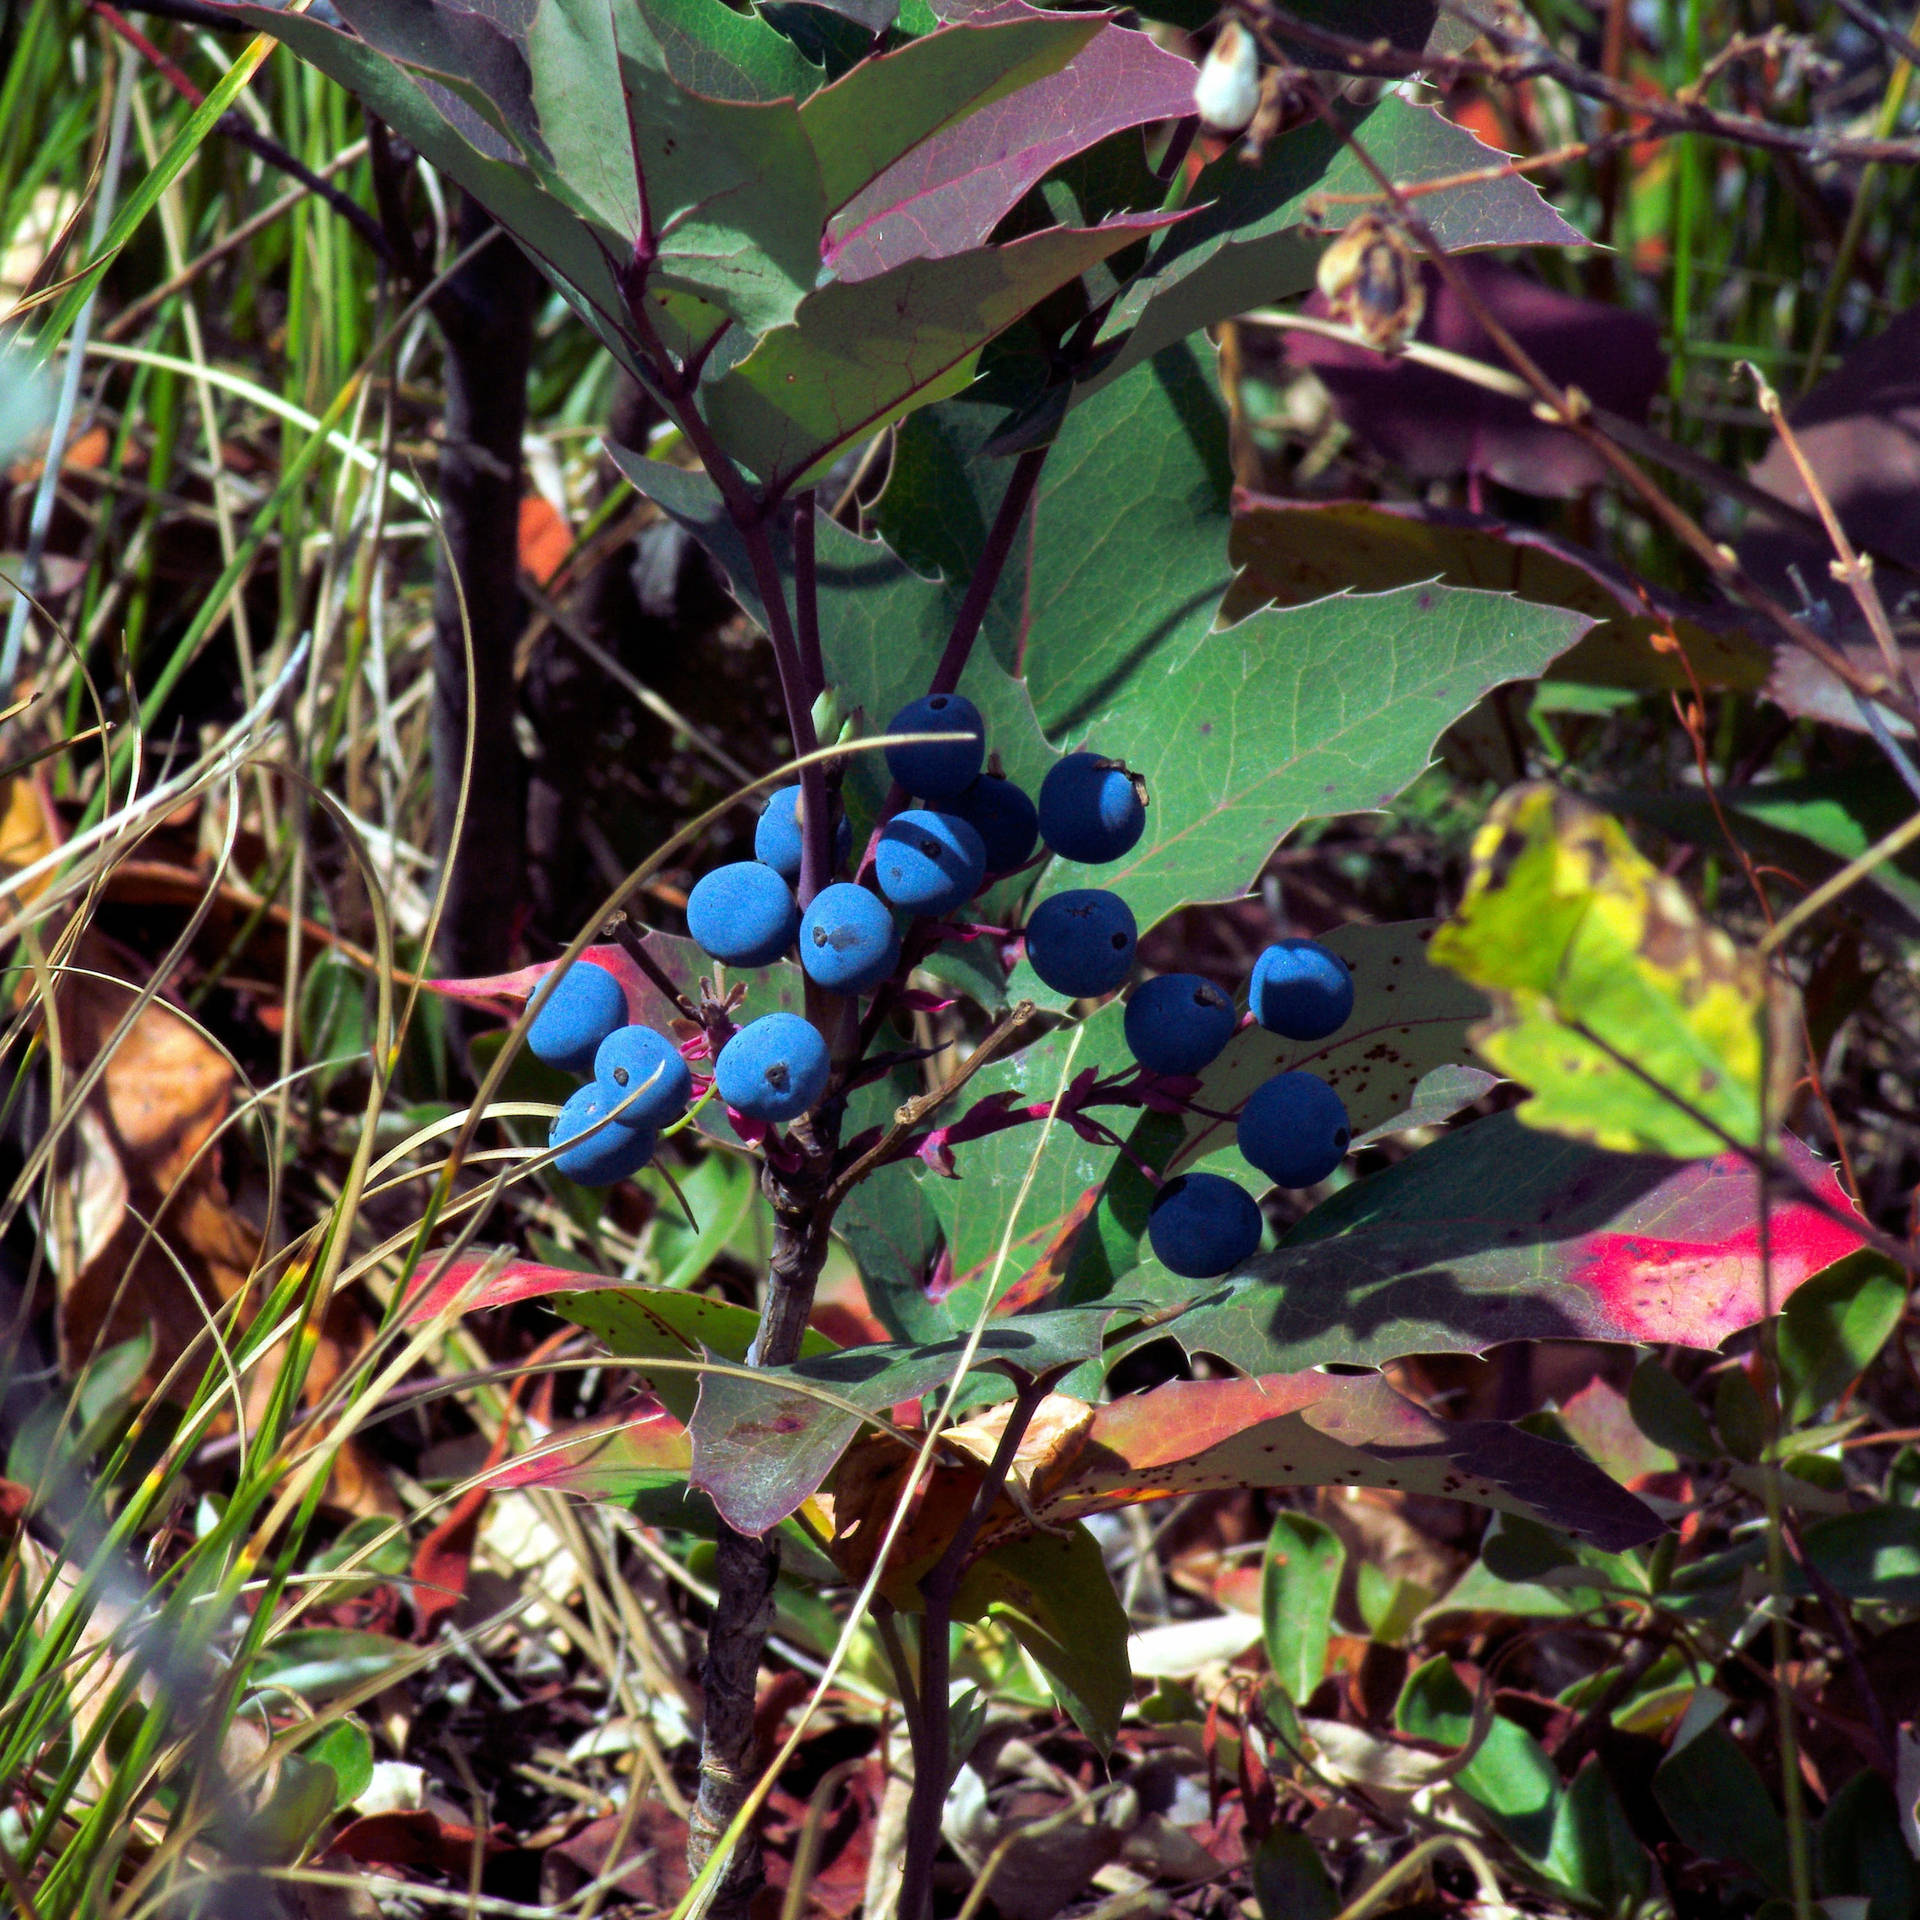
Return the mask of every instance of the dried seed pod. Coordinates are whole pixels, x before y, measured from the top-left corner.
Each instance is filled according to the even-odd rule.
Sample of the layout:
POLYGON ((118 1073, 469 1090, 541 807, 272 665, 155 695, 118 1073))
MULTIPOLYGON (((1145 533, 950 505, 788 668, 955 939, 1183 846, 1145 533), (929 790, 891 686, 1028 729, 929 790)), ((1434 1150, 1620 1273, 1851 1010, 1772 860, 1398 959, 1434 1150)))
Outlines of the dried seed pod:
POLYGON ((1349 325, 1370 347, 1383 352, 1394 352, 1416 333, 1425 308, 1425 292, 1418 255, 1402 229, 1377 213, 1367 213, 1350 223, 1335 239, 1320 259, 1316 281, 1333 317, 1349 325))

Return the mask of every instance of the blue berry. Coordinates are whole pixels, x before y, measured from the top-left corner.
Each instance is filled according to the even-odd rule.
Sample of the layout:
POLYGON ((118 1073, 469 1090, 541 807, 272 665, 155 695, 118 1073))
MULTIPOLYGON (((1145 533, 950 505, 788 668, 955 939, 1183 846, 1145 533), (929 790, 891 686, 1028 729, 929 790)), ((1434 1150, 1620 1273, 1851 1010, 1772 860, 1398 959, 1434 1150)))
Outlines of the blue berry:
MULTIPOLYGON (((796 784, 773 791, 756 827, 754 850, 756 858, 793 884, 798 881, 802 860, 803 832, 799 809, 802 789, 796 784)), ((836 818, 832 854, 836 869, 845 863, 851 852, 851 824, 843 814, 836 818)))
POLYGON ((1125 1041, 1137 1061, 1155 1072, 1173 1075, 1198 1075, 1219 1055, 1237 1028, 1237 1016, 1231 1000, 1215 984, 1193 973, 1161 975, 1142 984, 1128 1001, 1124 1023, 1125 1041))
POLYGON ((1249 1006, 1258 1022, 1269 1030, 1294 1041, 1312 1041, 1330 1036, 1351 1016, 1355 997, 1352 977, 1346 963, 1324 946, 1310 940, 1292 939, 1269 945, 1257 958, 1249 982, 1249 1006))
POLYGON ((536 1056, 547 1064, 567 1072, 587 1073, 591 1068, 595 1052, 606 1035, 627 1020, 625 993, 617 979, 604 968, 585 960, 575 962, 553 985, 528 1029, 527 1043, 536 1056))
POLYGON ((1135 918, 1120 896, 1101 889, 1069 890, 1049 897, 1030 916, 1026 930, 1026 955, 1034 971, 1045 984, 1056 991, 1077 998, 1097 996, 1119 987, 1131 969, 1137 936, 1135 918))
POLYGON ((550 1126, 549 1146, 560 1147, 582 1135, 589 1135, 559 1154, 553 1165, 565 1176, 586 1186, 608 1186, 630 1177, 644 1167, 653 1156, 657 1139, 652 1131, 611 1123, 589 1133, 612 1110, 604 1089, 592 1081, 578 1089, 560 1109, 550 1126))
POLYGON ((1141 839, 1146 819, 1143 792, 1134 775, 1120 763, 1083 750, 1066 756, 1049 769, 1039 791, 1038 820, 1041 834, 1050 849, 1063 859, 1096 864, 1117 860, 1141 839))
POLYGON ((618 1029, 602 1042, 594 1058, 593 1071, 605 1103, 621 1125, 655 1132, 681 1118, 692 1096, 692 1077, 686 1062, 671 1042, 649 1027, 632 1023, 618 1029))
POLYGON ((1038 813, 1032 800, 1018 784, 996 775, 984 774, 947 806, 949 811, 968 821, 980 835, 984 846, 988 874, 1005 874, 1019 869, 1031 858, 1039 837, 1038 813))
POLYGON ((931 694, 900 709, 887 724, 887 733, 957 732, 971 736, 961 740, 924 742, 886 748, 885 756, 892 778, 911 793, 936 802, 954 799, 980 774, 985 758, 985 724, 976 706, 962 694, 931 694))
POLYGON ((744 1116, 768 1122, 783 1122, 796 1117, 816 1103, 827 1086, 831 1061, 826 1041, 811 1023, 797 1014, 782 1011, 767 1014, 739 1030, 722 1048, 715 1063, 716 1086, 725 1105, 744 1116))
POLYGON ((700 879, 689 894, 686 912, 690 936, 716 961, 746 967, 767 965, 780 958, 792 946, 800 913, 789 885, 773 868, 754 860, 718 866, 700 879))
POLYGON ((1238 1122, 1237 1143, 1244 1158, 1278 1186, 1308 1188, 1327 1178, 1344 1158, 1351 1139, 1349 1119, 1343 1101, 1326 1082, 1310 1072, 1295 1070, 1278 1074, 1262 1084, 1246 1102, 1238 1122))
POLYGON ((881 830, 875 855, 874 876, 882 894, 895 906, 914 914, 938 917, 952 912, 978 892, 986 873, 986 851, 980 835, 967 820, 952 814, 927 810, 907 810, 889 820, 881 830))
POLYGON ((1197 1171, 1163 1184, 1149 1213, 1148 1237, 1156 1258, 1173 1273, 1190 1278, 1213 1278, 1230 1272, 1258 1250, 1264 1222, 1257 1202, 1240 1186, 1225 1177, 1197 1171))
POLYGON ((829 990, 849 994, 865 993, 890 974, 899 954, 899 940, 889 908, 877 895, 861 885, 841 882, 822 889, 809 906, 800 924, 800 961, 808 977, 829 990))

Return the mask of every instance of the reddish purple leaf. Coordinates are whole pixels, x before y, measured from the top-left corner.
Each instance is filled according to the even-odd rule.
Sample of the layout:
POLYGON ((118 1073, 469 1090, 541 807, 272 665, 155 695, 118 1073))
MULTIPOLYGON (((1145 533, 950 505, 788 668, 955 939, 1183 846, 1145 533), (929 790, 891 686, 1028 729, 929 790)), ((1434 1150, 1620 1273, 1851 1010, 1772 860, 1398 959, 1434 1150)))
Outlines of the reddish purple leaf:
MULTIPOLYGON (((1480 475, 1522 492, 1558 497, 1575 495, 1607 477, 1601 461, 1571 434, 1535 418, 1527 405, 1427 368, 1312 335, 1287 335, 1288 357, 1317 371, 1352 430, 1419 479, 1480 475)), ((1462 259, 1457 264, 1482 302, 1553 380, 1578 386, 1595 404, 1630 418, 1643 418, 1652 395, 1664 385, 1665 365, 1654 322, 1618 307, 1564 296, 1515 271, 1486 260, 1462 259)), ((1425 343, 1500 366, 1502 358, 1475 317, 1428 264, 1426 314, 1416 336, 1425 343)), ((1324 318, 1327 304, 1315 294, 1306 309, 1324 318)))
MULTIPOLYGON (((541 982, 558 962, 545 961, 493 976, 424 979, 422 984, 433 992, 509 1021, 516 1020, 541 982)), ((596 944, 585 949, 580 958, 606 970, 619 981, 626 995, 629 1021, 665 1026, 675 1011, 622 947, 614 944, 596 944)), ((663 963, 671 967, 673 956, 662 952, 663 963)), ((664 936, 654 935, 653 940, 664 943, 664 936)))
POLYGON ((590 1498, 625 1498, 670 1476, 685 1477, 691 1459, 686 1427, 655 1399, 647 1396, 616 1414, 563 1428, 489 1472, 482 1483, 489 1488, 558 1491, 590 1498))
POLYGON ((1126 1504, 1212 1489, 1356 1484, 1458 1498, 1575 1531, 1614 1551, 1642 1543, 1662 1531, 1656 1515, 1575 1450, 1495 1421, 1445 1421, 1397 1393, 1380 1377, 1333 1376, 1318 1372, 1172 1384, 1097 1408, 1079 1455, 1034 1510, 1037 1519, 1055 1524, 1126 1504))
MULTIPOLYGON (((1052 168, 1117 131, 1190 112, 1196 70, 1191 62, 1159 48, 1144 34, 1107 23, 1065 67, 943 127, 885 170, 837 211, 828 226, 824 256, 827 266, 843 281, 864 280, 912 258, 941 258, 984 243, 998 222, 1052 168)), ((997 9, 949 32, 977 31, 984 20, 1019 17, 1028 8, 997 9)))
POLYGON ((457 1256, 437 1278, 432 1278, 438 1262, 431 1256, 418 1267, 408 1285, 423 1288, 407 1299, 403 1317, 407 1325, 424 1323, 458 1302, 462 1313, 476 1312, 561 1293, 622 1288, 630 1284, 618 1279, 520 1259, 508 1260, 481 1286, 468 1291, 490 1255, 470 1253, 457 1256))
MULTIPOLYGON (((1780 1306, 1797 1287, 1862 1245, 1860 1234, 1786 1191, 1774 1191, 1764 1288, 1754 1174, 1736 1155, 1688 1162, 1610 1153, 1533 1129, 1504 1114, 1476 1122, 1321 1206, 1286 1243, 1204 1297, 1160 1331, 1251 1374, 1331 1362, 1378 1366, 1417 1353, 1477 1352, 1514 1339, 1569 1339, 1713 1347, 1780 1306)), ((1847 1216, 1852 1210, 1831 1169, 1797 1141, 1786 1141, 1782 1158, 1827 1205, 1847 1216)))

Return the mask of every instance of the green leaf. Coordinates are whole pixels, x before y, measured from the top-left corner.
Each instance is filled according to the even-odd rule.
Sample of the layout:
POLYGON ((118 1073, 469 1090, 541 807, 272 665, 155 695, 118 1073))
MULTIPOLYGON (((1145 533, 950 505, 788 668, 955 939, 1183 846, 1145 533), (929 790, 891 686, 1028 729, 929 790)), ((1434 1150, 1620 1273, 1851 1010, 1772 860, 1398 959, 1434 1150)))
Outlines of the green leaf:
POLYGON ((994 1545, 968 1568, 955 1597, 955 1616, 967 1620, 991 1619, 1005 1626, 1046 1676, 1060 1706, 1103 1755, 1110 1752, 1132 1694, 1127 1617, 1104 1566, 1099 1543, 1087 1527, 1077 1523, 1059 1535, 1038 1533, 994 1545))
POLYGON ((859 283, 828 283, 802 301, 791 324, 772 331, 730 374, 704 390, 709 423, 722 445, 778 493, 803 484, 831 463, 839 451, 915 407, 954 393, 970 379, 978 352, 991 338, 1088 266, 1137 241, 1160 217, 1147 216, 1094 229, 1052 229, 1000 247, 985 247, 937 260, 915 260, 859 283))
POLYGON ((1725 1447, 1737 1461, 1757 1462, 1770 1437, 1770 1423, 1767 1411, 1744 1365, 1736 1364, 1722 1368, 1715 1380, 1714 1424, 1725 1447))
POLYGON ((1679 885, 1640 855, 1613 820, 1570 794, 1542 784, 1517 788, 1496 803, 1475 841, 1469 886, 1459 910, 1433 937, 1431 956, 1494 996, 1495 1014, 1475 1032, 1476 1045, 1491 1063, 1534 1090, 1519 1112, 1526 1123, 1620 1151, 1702 1156, 1762 1139, 1762 1112, 1777 1127, 1797 1059, 1789 1000, 1761 960, 1704 921, 1679 885))
POLYGON ((695 93, 721 99, 766 103, 788 98, 805 100, 825 81, 824 69, 808 59, 794 42, 774 28, 757 9, 737 10, 716 0, 645 0, 644 16, 665 65, 680 85, 695 93))
MULTIPOLYGON (((916 1162, 922 1196, 944 1231, 952 1271, 942 1305, 955 1326, 970 1325, 990 1287, 998 1297, 1049 1288, 1034 1269, 1063 1257, 1069 1237, 1116 1164, 1112 1146, 1084 1138, 1058 1120, 1046 1128, 1039 1119, 962 1145, 954 1150, 958 1178, 947 1178, 916 1162)), ((1113 1001, 1075 1027, 1056 1028, 1028 1047, 976 1075, 967 1088, 970 1102, 1003 1096, 1044 1113, 1067 1080, 1093 1068, 1115 1073, 1130 1061, 1122 1040, 1123 1006, 1113 1001)), ((1126 1127, 1127 1109, 1116 1109, 1114 1117, 1126 1127)))
MULTIPOLYGON (((1497 1828, 1528 1858, 1539 1864, 1550 1855, 1562 1792, 1552 1761, 1537 1741, 1515 1722, 1497 1713, 1476 1752, 1455 1777, 1456 1785, 1487 1811, 1497 1828)), ((1454 1746, 1464 1745, 1472 1734, 1474 1700, 1445 1655, 1436 1655, 1410 1674, 1395 1709, 1395 1724, 1401 1733, 1454 1746)))
POLYGON ((1212 630, 1210 609, 1172 613, 1152 658, 1113 664, 1109 689, 1083 729, 1088 740, 1145 776, 1150 798, 1146 834, 1130 854, 1097 870, 1054 860, 1035 889, 1035 901, 1069 888, 1100 884, 1124 894, 1144 929, 1186 904, 1236 898, 1249 891, 1276 844, 1304 820, 1384 807, 1425 770, 1440 734, 1496 685, 1538 674, 1586 630, 1586 617, 1475 592, 1426 586, 1374 597, 1341 597, 1297 609, 1259 613, 1229 630, 1212 630))
POLYGON ((1719 1723, 1730 1704, 1726 1696, 1709 1687, 1698 1691, 1652 1780, 1652 1794, 1677 1835, 1689 1848, 1706 1859, 1732 1862, 1746 1868, 1772 1890, 1783 1893, 1789 1885, 1785 1828, 1755 1765, 1719 1723))
MULTIPOLYGON (((1322 216, 1344 226, 1363 206, 1342 207, 1330 197, 1345 193, 1373 196, 1377 185, 1329 127, 1315 120, 1272 142, 1258 167, 1248 167, 1236 146, 1201 173, 1188 198, 1197 211, 1159 242, 1145 270, 1117 303, 1104 329, 1105 340, 1124 342, 1082 391, 1096 389, 1202 327, 1302 292, 1311 285, 1327 231, 1309 221, 1308 204, 1321 194, 1330 198, 1322 216)), ((1421 196, 1420 214, 1447 252, 1497 246, 1582 244, 1582 238, 1521 178, 1511 176, 1421 196)), ((1403 186, 1499 164, 1499 155, 1437 112, 1389 95, 1370 109, 1351 110, 1356 132, 1381 167, 1403 186)))
POLYGON ((306 1760, 331 1769, 334 1785, 334 1809, 351 1806, 366 1790, 372 1778, 373 1752, 370 1734, 357 1720, 342 1718, 334 1721, 314 1740, 300 1750, 306 1760))
POLYGON ((1248 1867, 1253 1891, 1262 1920, 1332 1920, 1342 1907, 1312 1839, 1301 1831, 1276 1825, 1266 1834, 1249 1858, 1248 1867))
POLYGON ((1869 1767, 1853 1775, 1832 1798, 1818 1828, 1819 1891, 1826 1897, 1864 1896, 1869 1901, 1868 1920, 1910 1920, 1920 1902, 1920 1875, 1903 1837, 1898 1801, 1884 1779, 1869 1767))
POLYGON ((1627 1910, 1646 1898, 1650 1882, 1649 1857, 1628 1822, 1607 1773, 1598 1758, 1590 1759, 1564 1788, 1558 1802, 1551 1841, 1541 1869, 1580 1900, 1612 1912, 1627 1910))
POLYGON ((1263 1566, 1262 1613, 1265 1648, 1274 1677, 1297 1705, 1304 1706, 1324 1677, 1335 1603, 1346 1558, 1346 1548, 1330 1527, 1306 1514, 1284 1511, 1277 1516, 1268 1539, 1263 1566))
POLYGON ((299 1628, 279 1633, 255 1658, 248 1670, 249 1684, 258 1691, 272 1686, 316 1701, 348 1691, 391 1671, 414 1656, 415 1650, 402 1641, 374 1632, 341 1628, 299 1628))
POLYGON ((1900 1271, 1881 1255, 1863 1250, 1803 1287, 1787 1305, 1777 1332, 1784 1418, 1791 1427, 1812 1419, 1868 1368, 1897 1328, 1906 1307, 1907 1289, 1900 1271))
MULTIPOLYGON (((1050 737, 1080 734, 1129 674, 1147 669, 1156 648, 1193 616, 1210 614, 1234 576, 1227 554, 1232 471, 1227 424, 1211 350, 1203 342, 1173 347, 1068 415, 1041 471, 1030 526, 1002 580, 982 636, 1008 670, 1024 672, 1036 712, 1050 737)), ((963 582, 976 564, 1010 468, 983 453, 1001 409, 970 397, 915 414, 900 430, 893 471, 876 516, 889 541, 916 567, 963 582)))
POLYGON ((1685 1459, 1709 1461, 1719 1457, 1720 1447, 1691 1393, 1666 1368, 1656 1356, 1648 1355, 1638 1363, 1629 1384, 1628 1406, 1642 1433, 1685 1459))

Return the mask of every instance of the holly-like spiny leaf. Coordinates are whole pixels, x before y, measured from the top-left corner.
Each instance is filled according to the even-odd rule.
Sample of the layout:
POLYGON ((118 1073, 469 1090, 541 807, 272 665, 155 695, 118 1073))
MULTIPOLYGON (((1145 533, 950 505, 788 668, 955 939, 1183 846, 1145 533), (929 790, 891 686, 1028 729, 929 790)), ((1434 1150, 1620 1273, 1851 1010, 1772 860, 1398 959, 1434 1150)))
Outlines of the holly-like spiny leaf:
MULTIPOLYGON (((1120 348, 1088 383, 1095 389, 1198 329, 1304 291, 1310 284, 1329 229, 1358 216, 1366 203, 1326 206, 1319 229, 1308 222, 1309 203, 1318 195, 1373 195, 1377 185, 1332 129, 1316 118, 1272 143, 1258 166, 1248 167, 1234 148, 1202 172, 1189 197, 1197 212, 1158 244, 1146 268, 1117 303, 1103 333, 1120 348)), ((1585 244, 1524 178, 1511 175, 1420 196, 1420 216, 1447 252, 1480 247, 1585 244)), ((1382 170, 1403 185, 1499 166, 1501 157, 1461 126, 1390 94, 1370 109, 1338 108, 1382 170)))
MULTIPOLYGON (((639 1286, 613 1278, 526 1260, 509 1260, 476 1287, 474 1283, 489 1256, 470 1253, 455 1257, 435 1279, 437 1261, 429 1255, 407 1283, 416 1290, 404 1309, 407 1324, 421 1324, 456 1304, 462 1314, 545 1298, 556 1312, 600 1337, 614 1359, 633 1366, 665 1409, 683 1423, 693 1416, 699 1377, 692 1364, 708 1358, 737 1363, 744 1359, 758 1330, 759 1316, 751 1309, 673 1288, 639 1286), (649 1375, 645 1364, 652 1359, 677 1363, 649 1375)), ((802 1356, 824 1356, 835 1352, 834 1343, 810 1328, 803 1337, 802 1356)))
MULTIPOLYGON (((929 1344, 857 1347, 759 1371, 710 1375, 704 1380, 692 1425, 694 1455, 693 1484, 707 1491, 728 1523, 745 1532, 760 1533, 792 1513, 825 1479, 868 1417, 946 1385, 964 1356, 968 1336, 959 1334, 929 1344)), ((1107 1327, 1122 1309, 1104 1306, 992 1321, 980 1336, 967 1392, 976 1402, 1003 1394, 1006 1377, 1033 1379, 1062 1375, 1099 1354, 1107 1327)))
POLYGON ((1167 223, 1167 216, 1141 214, 1092 229, 1053 228, 1000 247, 985 247, 938 260, 913 260, 856 284, 829 283, 803 300, 791 324, 770 332, 739 366, 703 393, 709 423, 723 447, 777 493, 805 483, 850 443, 872 433, 910 409, 956 391, 970 379, 978 352, 987 342, 1069 279, 1167 223))
POLYGON ((1496 685, 1537 676, 1588 629, 1586 616, 1494 595, 1424 585, 1378 596, 1348 595, 1298 608, 1257 614, 1229 629, 1213 630, 1210 609, 1186 617, 1147 660, 1116 668, 1110 691, 1085 728, 1086 738, 1145 777, 1150 797, 1146 834, 1126 856, 1096 870, 1057 860, 1044 869, 1032 902, 1067 889, 1099 884, 1124 894, 1143 928, 1187 904, 1239 897, 1249 891, 1277 842, 1304 820, 1386 807, 1425 770, 1439 736, 1496 685))
POLYGON ((1028 190, 1050 170, 1116 132, 1190 112, 1195 71, 1191 62, 1158 47, 1144 34, 1080 15, 1032 15, 996 7, 996 25, 953 28, 860 68, 810 103, 804 117, 829 168, 829 198, 835 208, 824 249, 825 264, 842 280, 865 280, 911 257, 936 258, 982 244, 1028 190), (908 142, 894 132, 909 103, 898 95, 909 62, 952 87, 957 35, 1005 35, 1024 20, 1047 20, 1053 33, 1074 25, 1081 36, 1067 58, 1024 70, 969 100, 908 142), (885 139, 897 150, 884 165, 876 165, 885 139), (822 125, 831 110, 838 112, 833 126, 822 125))
MULTIPOLYGON (((1063 1303, 1105 1297, 1138 1265, 1152 1188, 1131 1162, 1057 1121, 1042 1144, 1037 1123, 967 1142, 953 1149, 958 1180, 918 1166, 922 1197, 944 1229, 951 1266, 950 1288, 940 1302, 964 1325, 970 1322, 1007 1230, 1008 1195, 1026 1186, 1026 1198, 1012 1224, 1011 1254, 1000 1284, 1022 1295, 1064 1282, 1063 1303)), ((1293 1066, 1315 1071, 1341 1091, 1356 1135, 1399 1118, 1429 1074, 1468 1056, 1467 1028, 1488 1010, 1484 995, 1426 962, 1427 922, 1335 928, 1324 940, 1354 970, 1356 1010, 1337 1035, 1316 1043, 1290 1043, 1258 1027, 1243 1028, 1201 1078, 1193 1103, 1216 1113, 1234 1112, 1267 1077, 1293 1066)), ((1204 1113, 1132 1115, 1117 1107, 1091 1110, 1122 1133, 1132 1156, 1154 1170, 1182 1171, 1232 1146, 1232 1125, 1204 1113)), ((968 1085, 970 1100, 1004 1097, 1042 1107, 1052 1097, 1066 1061, 1071 1032, 1057 1029, 1011 1058, 982 1070, 968 1085)), ((1124 1008, 1113 1002, 1082 1024, 1072 1072, 1124 1073, 1132 1062, 1122 1034, 1124 1008)), ((1471 1099, 1484 1089, 1485 1076, 1458 1089, 1471 1099)), ((1183 1298, 1191 1289, 1176 1281, 1167 1297, 1183 1298)), ((1168 1286, 1156 1266, 1151 1292, 1168 1286)))
POLYGON ((1237 497, 1228 554, 1238 571, 1222 602, 1221 618, 1232 621, 1264 605, 1295 606, 1346 590, 1374 592, 1436 579, 1446 585, 1509 593, 1527 601, 1569 608, 1595 620, 1592 630, 1547 670, 1550 679, 1651 691, 1690 685, 1679 656, 1650 644, 1654 635, 1674 635, 1702 685, 1758 692, 1771 669, 1771 650, 1718 610, 1689 607, 1629 576, 1610 561, 1537 529, 1457 510, 1406 503, 1346 500, 1326 502, 1244 495, 1237 497))
POLYGON ((1616 1151, 1692 1156, 1716 1153, 1728 1143, 1761 1144, 1784 1110, 1797 1056, 1792 995, 1762 961, 1705 920, 1682 889, 1636 850, 1616 822, 1581 799, 1544 784, 1516 788, 1495 804, 1474 843, 1470 881, 1459 910, 1432 938, 1430 954, 1491 995, 1495 1012, 1475 1030, 1475 1044, 1494 1067, 1534 1089, 1519 1115, 1531 1125, 1584 1138, 1616 1151))
POLYGON ((1140 1501, 1211 1489, 1316 1485, 1365 1485, 1458 1498, 1576 1532, 1613 1551, 1643 1542, 1661 1531, 1658 1519, 1575 1450, 1496 1421, 1442 1421, 1393 1391, 1380 1377, 1311 1372, 1230 1380, 1174 1383, 1098 1407, 1075 1460, 1033 1509, 1035 1520, 1050 1523, 1140 1501))
MULTIPOLYGON (((1479 1352, 1512 1340, 1570 1339, 1714 1348, 1861 1244, 1858 1233, 1772 1184, 1765 1268, 1761 1256, 1756 1175, 1737 1155, 1688 1162, 1615 1154, 1528 1127, 1503 1113, 1463 1128, 1321 1204, 1272 1252, 1263 1254, 1156 1331, 1251 1374, 1333 1363, 1378 1366, 1412 1354, 1479 1352)), ((1852 1211, 1831 1170, 1799 1142, 1783 1136, 1782 1159, 1829 1208, 1852 1211)))

